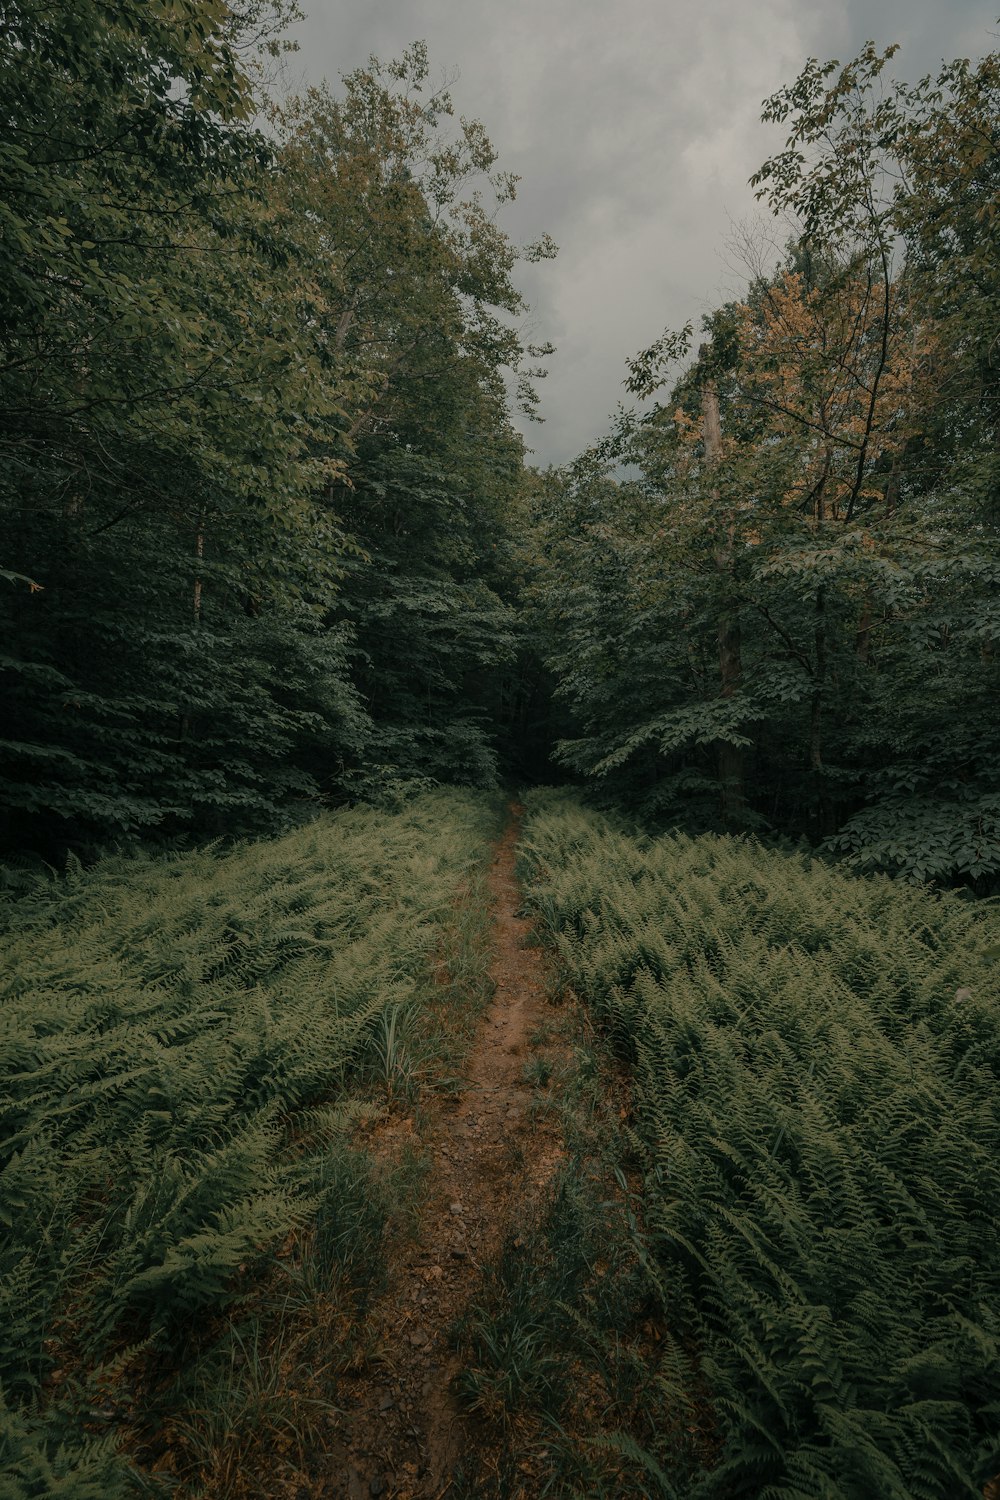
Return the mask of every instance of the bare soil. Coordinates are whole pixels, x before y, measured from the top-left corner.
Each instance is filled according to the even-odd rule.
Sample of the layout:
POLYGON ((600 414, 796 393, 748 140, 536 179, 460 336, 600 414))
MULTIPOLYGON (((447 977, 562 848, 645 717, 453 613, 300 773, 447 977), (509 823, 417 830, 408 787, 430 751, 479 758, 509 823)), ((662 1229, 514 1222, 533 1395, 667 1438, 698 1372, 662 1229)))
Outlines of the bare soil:
MULTIPOLYGON (((463 1086, 453 1097, 432 1099, 419 1134, 429 1160, 425 1208, 417 1241, 399 1248, 390 1267, 389 1291, 372 1312, 379 1330, 379 1352, 351 1383, 340 1450, 331 1454, 322 1494, 333 1499, 439 1500, 451 1491, 455 1467, 474 1444, 473 1428, 456 1403, 452 1384, 462 1362, 450 1347, 451 1330, 480 1287, 482 1266, 494 1257, 512 1228, 544 1193, 564 1152, 559 1124, 532 1106, 536 1091, 523 1072, 532 1052, 530 1040, 551 1017, 544 957, 529 941, 530 922, 517 915, 520 899, 513 860, 522 809, 512 803, 510 823, 495 850, 489 880, 493 924, 491 975, 495 990, 467 1057, 463 1086)), ((382 1146, 391 1148, 393 1137, 414 1129, 412 1119, 389 1121, 382 1146)))

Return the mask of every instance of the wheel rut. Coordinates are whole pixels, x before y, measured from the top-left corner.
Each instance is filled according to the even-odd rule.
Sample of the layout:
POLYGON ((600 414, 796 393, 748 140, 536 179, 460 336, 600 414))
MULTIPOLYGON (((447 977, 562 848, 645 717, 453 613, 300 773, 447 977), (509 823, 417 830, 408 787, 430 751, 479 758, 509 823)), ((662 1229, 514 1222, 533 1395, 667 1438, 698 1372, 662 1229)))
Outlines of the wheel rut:
MULTIPOLYGON (((457 1404, 452 1384, 462 1365, 450 1342, 452 1328, 481 1286, 481 1267, 495 1256, 514 1225, 543 1194, 564 1154, 561 1128, 532 1105, 535 1092, 525 1073, 533 1036, 551 1017, 548 977, 542 952, 528 943, 531 923, 519 915, 520 894, 515 872, 515 850, 523 809, 512 803, 507 828, 495 848, 488 881, 492 920, 490 976, 495 990, 468 1053, 461 1087, 451 1098, 433 1098, 419 1134, 429 1162, 419 1239, 401 1248, 391 1263, 389 1292, 372 1312, 379 1329, 378 1353, 354 1381, 345 1405, 344 1441, 318 1494, 330 1499, 443 1500, 453 1489, 456 1468, 475 1442, 472 1428, 457 1404)), ((414 1129, 411 1120, 389 1122, 387 1135, 414 1129)))

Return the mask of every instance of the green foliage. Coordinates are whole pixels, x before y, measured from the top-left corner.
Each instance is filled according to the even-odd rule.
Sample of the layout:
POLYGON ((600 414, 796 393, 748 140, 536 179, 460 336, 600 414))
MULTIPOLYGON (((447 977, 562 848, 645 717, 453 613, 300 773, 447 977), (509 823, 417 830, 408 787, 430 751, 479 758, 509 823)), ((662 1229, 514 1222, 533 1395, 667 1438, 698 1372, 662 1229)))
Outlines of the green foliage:
POLYGON ((944 66, 938 77, 909 86, 889 77, 890 58, 869 44, 848 65, 811 61, 764 105, 764 120, 787 128, 787 142, 751 180, 792 239, 782 247, 760 232, 738 234, 731 250, 747 270, 746 293, 701 320, 706 342, 671 384, 666 369, 694 349, 692 325, 654 341, 630 363, 629 389, 656 402, 643 413, 622 413, 615 432, 561 472, 545 475, 532 494, 533 569, 525 596, 544 654, 570 718, 556 758, 589 781, 603 801, 626 802, 648 820, 691 828, 768 829, 844 854, 859 867, 993 891, 1000 873, 997 833, 997 690, 996 361, 987 349, 998 319, 996 180, 1000 118, 997 54, 944 66))
POLYGON ((309 1450, 322 1443, 341 1412, 321 1395, 304 1396, 288 1379, 305 1353, 303 1336, 282 1325, 275 1339, 270 1338, 261 1322, 233 1323, 224 1338, 183 1378, 183 1403, 192 1416, 174 1422, 173 1437, 181 1443, 191 1474, 205 1476, 209 1484, 198 1484, 198 1492, 233 1493, 238 1489, 243 1473, 259 1464, 262 1444, 283 1452, 302 1468, 309 1450))
POLYGON ((815 862, 722 837, 633 838, 568 800, 539 794, 532 805, 523 852, 534 871, 529 900, 552 934, 568 982, 589 1001, 634 1074, 634 1140, 646 1175, 644 1209, 665 1321, 679 1339, 693 1341, 721 1431, 720 1457, 683 1492, 692 1496, 973 1497, 996 1471, 995 1396, 1000 1370, 997 1149, 1000 1141, 996 1080, 1000 1057, 994 911, 876 880, 853 879, 815 862))
MULTIPOLYGON (((351 637, 347 626, 325 630, 302 604, 247 613, 232 596, 232 558, 211 568, 199 620, 189 615, 190 559, 177 549, 166 527, 124 521, 110 550, 106 538, 79 541, 71 577, 36 594, 9 598, 5 672, 8 714, 0 754, 4 760, 2 790, 11 842, 58 847, 60 828, 88 839, 177 833, 195 826, 205 835, 273 825, 288 802, 315 797, 334 769, 331 759, 360 751, 369 726, 348 677, 351 637), (148 547, 155 538, 160 561, 155 579, 148 574, 148 547)), ((54 538, 49 567, 60 568, 59 542, 54 538)))
MULTIPOLYGON (((511 1492, 525 1458, 547 1479, 540 1492, 591 1498, 643 1492, 651 1476, 663 1482, 652 1492, 669 1500, 685 1492, 664 1474, 651 1449, 671 1448, 675 1478, 688 1471, 695 1420, 677 1376, 692 1377, 682 1350, 669 1337, 649 1350, 650 1319, 657 1314, 653 1289, 642 1265, 643 1249, 623 1195, 607 1196, 608 1163, 580 1154, 561 1173, 539 1222, 519 1225, 486 1275, 480 1294, 464 1316, 459 1330, 465 1365, 458 1384, 463 1404, 502 1433, 500 1447, 508 1466, 497 1476, 495 1489, 484 1474, 478 1475, 469 1493, 500 1497, 511 1492), (534 1442, 525 1446, 526 1416, 538 1427, 534 1442)), ((605 1135, 599 1147, 606 1154, 615 1144, 605 1135)))
POLYGON ((4 304, 0 324, 0 503, 8 557, 32 585, 4 589, 4 688, 10 707, 0 759, 7 841, 35 847, 184 826, 251 828, 273 820, 275 805, 316 789, 307 742, 356 740, 358 715, 345 682, 344 639, 317 643, 308 609, 277 609, 291 583, 314 604, 329 589, 344 538, 313 500, 330 467, 314 443, 338 418, 340 403, 300 333, 302 277, 264 204, 274 148, 247 122, 256 107, 251 77, 238 59, 250 30, 279 24, 282 5, 256 4, 234 10, 213 0, 184 0, 178 5, 66 3, 18 5, 0 43, 5 110, 4 304), (298 530, 323 541, 296 556, 287 539, 298 530))
MULTIPOLYGON (((384 777, 414 777, 460 785, 495 786, 499 774, 493 727, 488 720, 491 683, 513 658, 514 612, 483 574, 481 559, 500 520, 496 500, 478 486, 479 477, 442 458, 433 459, 403 447, 386 445, 385 451, 372 453, 350 499, 351 513, 367 543, 368 559, 347 569, 340 607, 359 640, 354 681, 373 724, 366 754, 384 777)), ((508 467, 493 480, 503 491, 515 482, 518 447, 511 442, 498 456, 508 467)))
MULTIPOLYGON (((694 1473, 711 1424, 702 1400, 691 1401, 698 1378, 690 1357, 661 1316, 658 1276, 637 1211, 637 1198, 620 1164, 630 1151, 624 1131, 620 1071, 586 1025, 574 1038, 572 1060, 560 1065, 558 1100, 568 1155, 539 1206, 532 1203, 518 1217, 458 1328, 464 1367, 457 1386, 462 1397, 491 1433, 491 1463, 469 1474, 460 1494, 497 1500, 533 1484, 534 1492, 593 1500, 626 1494, 655 1494, 674 1500, 694 1473), (669 1478, 656 1455, 669 1455, 669 1478)), ((532 1062, 548 1070, 547 1060, 539 1055, 532 1062)))
MULTIPOLYGON (((41 1414, 24 1420, 73 1431, 71 1395, 53 1401, 46 1393, 53 1370, 91 1367, 130 1339, 153 1337, 163 1352, 191 1337, 195 1324, 243 1298, 293 1230, 302 1233, 327 1277, 339 1267, 360 1285, 377 1276, 384 1206, 344 1141, 358 1095, 379 1064, 385 1030, 406 1018, 455 887, 472 864, 493 819, 483 804, 456 793, 426 795, 396 814, 360 810, 320 819, 279 840, 171 857, 104 860, 87 873, 74 864, 65 876, 28 877, 3 914, 3 1152, 0 1161, 0 1214, 6 1227, 0 1261, 0 1380, 9 1400, 41 1414)), ((102 1446, 80 1462, 82 1472, 111 1460, 102 1446)), ((64 1460, 39 1438, 54 1467, 64 1460)))
POLYGON ((45 1424, 8 1407, 0 1394, 0 1497, 4 1500, 40 1500, 44 1497, 56 1497, 60 1500, 123 1500, 140 1492, 131 1473, 117 1452, 113 1437, 96 1438, 81 1432, 64 1441, 54 1442, 52 1432, 45 1424))
POLYGON ((510 611, 491 582, 504 502, 519 482, 523 450, 510 426, 502 370, 512 372, 530 406, 535 360, 514 325, 527 309, 511 278, 517 260, 552 253, 546 241, 519 251, 492 215, 515 192, 478 121, 453 118, 447 94, 424 94, 430 67, 422 45, 278 108, 267 96, 251 54, 261 40, 270 47, 292 7, 281 0, 181 0, 174 4, 19 4, 0 34, 0 74, 8 126, 0 152, 8 191, 0 215, 0 512, 7 554, 0 561, 1 682, 9 708, 0 749, 1 840, 50 853, 145 837, 269 831, 302 799, 445 779, 480 785, 496 780, 496 753, 487 719, 512 642, 510 611))

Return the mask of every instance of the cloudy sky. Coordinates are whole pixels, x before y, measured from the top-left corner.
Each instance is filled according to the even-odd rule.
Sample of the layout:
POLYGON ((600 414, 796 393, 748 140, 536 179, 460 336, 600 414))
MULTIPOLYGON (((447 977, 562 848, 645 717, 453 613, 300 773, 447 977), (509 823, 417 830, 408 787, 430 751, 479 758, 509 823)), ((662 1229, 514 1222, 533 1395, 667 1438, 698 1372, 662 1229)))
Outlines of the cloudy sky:
POLYGON ((734 228, 761 216, 746 180, 782 139, 759 122, 761 100, 795 77, 806 57, 849 59, 870 36, 881 46, 899 41, 895 72, 912 80, 934 69, 942 57, 978 56, 998 45, 997 0, 811 0, 530 0, 301 0, 308 17, 293 32, 301 47, 288 69, 291 84, 336 79, 376 54, 388 60, 417 38, 429 46, 433 83, 449 78, 456 112, 480 118, 499 153, 499 167, 521 175, 517 198, 501 219, 513 239, 527 244, 547 230, 561 248, 557 260, 522 267, 518 282, 534 310, 528 328, 534 341, 550 340, 558 347, 541 388, 543 424, 524 427, 536 463, 565 463, 602 434, 624 391, 625 361, 668 326, 677 328, 740 289, 736 259, 728 247, 734 228))

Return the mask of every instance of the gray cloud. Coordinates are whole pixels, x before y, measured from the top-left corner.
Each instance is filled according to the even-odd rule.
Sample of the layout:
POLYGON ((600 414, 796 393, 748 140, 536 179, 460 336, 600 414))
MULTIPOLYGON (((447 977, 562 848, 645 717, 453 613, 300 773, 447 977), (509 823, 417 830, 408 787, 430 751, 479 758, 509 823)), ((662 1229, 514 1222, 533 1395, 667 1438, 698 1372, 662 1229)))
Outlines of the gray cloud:
POLYGON ((533 308, 532 333, 558 345, 541 391, 544 425, 527 425, 525 435, 538 463, 566 462, 606 430, 608 415, 622 398, 626 359, 668 326, 679 326, 730 295, 738 284, 725 254, 732 223, 760 213, 746 180, 781 138, 760 123, 760 100, 794 77, 807 56, 849 58, 869 36, 880 45, 901 41, 897 72, 915 79, 946 57, 981 54, 994 44, 995 0, 954 0, 947 16, 937 0, 822 0, 629 0, 470 0, 312 0, 311 13, 295 33, 302 49, 289 67, 293 81, 333 80, 375 55, 395 57, 414 39, 427 40, 435 81, 451 76, 456 111, 481 118, 500 155, 500 166, 521 176, 517 200, 502 219, 513 239, 527 243, 547 230, 561 247, 558 261, 523 267, 519 282, 533 308))

